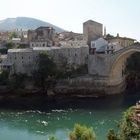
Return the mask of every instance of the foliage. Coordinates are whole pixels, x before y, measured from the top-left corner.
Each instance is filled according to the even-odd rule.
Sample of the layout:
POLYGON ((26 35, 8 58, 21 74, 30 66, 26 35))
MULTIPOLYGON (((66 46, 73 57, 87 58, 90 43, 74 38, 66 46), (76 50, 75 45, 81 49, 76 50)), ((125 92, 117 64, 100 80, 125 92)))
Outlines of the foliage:
POLYGON ((12 49, 14 46, 15 45, 11 42, 8 42, 6 45, 7 49, 12 49))
POLYGON ((140 47, 140 42, 135 42, 134 45, 139 45, 140 47))
POLYGON ((0 75, 0 85, 7 85, 8 83, 9 73, 10 72, 5 70, 1 72, 0 75))
POLYGON ((1 49, 0 50, 0 54, 7 54, 7 48, 3 48, 1 49))
POLYGON ((136 113, 136 109, 133 105, 133 107, 131 107, 125 112, 124 113, 122 118, 119 124, 119 129, 120 129, 118 133, 119 134, 115 134, 114 130, 109 130, 108 134, 107 135, 108 140, 140 140, 140 130, 134 123, 132 119, 134 114, 136 113))
POLYGON ((140 58, 140 53, 137 52, 137 53, 132 54, 131 57, 129 57, 126 64, 125 73, 127 75, 126 80, 127 84, 127 88, 130 89, 139 90, 140 86, 140 79, 139 81, 140 77, 140 60, 139 62, 140 58))
POLYGON ((115 135, 115 131, 113 129, 109 129, 107 135, 108 140, 118 140, 117 135, 116 133, 115 135))
POLYGON ((43 91, 45 91, 47 86, 48 86, 51 81, 55 78, 56 74, 56 66, 52 59, 45 53, 40 53, 39 56, 39 58, 37 62, 37 67, 38 69, 33 72, 33 78, 35 82, 35 85, 42 88, 43 91))
POLYGON ((13 38, 17 38, 18 37, 16 33, 17 32, 10 32, 9 34, 9 38, 12 39, 13 38))
POLYGON ((135 114, 135 107, 133 107, 129 108, 125 113, 124 111, 124 114, 120 123, 120 131, 121 129, 120 134, 120 139, 123 140, 140 140, 140 129, 136 127, 133 123, 131 118, 133 117, 133 114, 135 114))
POLYGON ((57 140, 57 138, 56 137, 52 135, 53 136, 49 136, 49 140, 57 140))
POLYGON ((106 37, 106 39, 110 39, 115 37, 114 36, 109 34, 107 34, 106 37))
POLYGON ((22 48, 20 49, 27 48, 27 46, 26 45, 22 45, 20 44, 15 47, 18 49, 19 49, 22 48))
POLYGON ((19 74, 15 74, 10 77, 9 82, 9 87, 12 89, 21 89, 25 88, 25 80, 27 79, 27 75, 26 74, 18 73, 19 74))
POLYGON ((128 58, 126 68, 126 72, 128 73, 134 71, 139 72, 140 70, 140 60, 139 62, 140 58, 140 53, 138 52, 133 54, 132 54, 130 58, 128 58))
POLYGON ((71 140, 96 140, 96 138, 95 133, 94 133, 92 128, 89 128, 85 126, 81 126, 80 124, 75 124, 73 131, 71 131, 69 135, 70 139, 71 140))

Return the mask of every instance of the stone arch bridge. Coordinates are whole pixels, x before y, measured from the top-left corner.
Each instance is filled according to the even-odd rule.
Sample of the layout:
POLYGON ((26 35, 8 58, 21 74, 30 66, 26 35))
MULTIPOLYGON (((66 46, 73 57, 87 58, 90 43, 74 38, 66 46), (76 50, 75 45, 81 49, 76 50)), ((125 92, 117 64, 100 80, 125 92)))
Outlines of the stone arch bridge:
POLYGON ((140 45, 135 44, 137 45, 132 45, 119 50, 111 54, 101 54, 89 55, 88 64, 88 66, 89 74, 92 75, 102 82, 106 83, 107 86, 116 86, 121 84, 124 83, 125 79, 125 76, 124 71, 126 66, 126 62, 129 57, 134 53, 136 52, 140 52, 140 45))

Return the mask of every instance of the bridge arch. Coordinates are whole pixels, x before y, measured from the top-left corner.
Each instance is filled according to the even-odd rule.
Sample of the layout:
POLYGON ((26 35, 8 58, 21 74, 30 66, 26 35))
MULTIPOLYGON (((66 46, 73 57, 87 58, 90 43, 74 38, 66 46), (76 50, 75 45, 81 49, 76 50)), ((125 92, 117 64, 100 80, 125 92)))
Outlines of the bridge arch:
POLYGON ((120 83, 124 82, 125 76, 124 71, 126 66, 126 62, 129 57, 133 54, 137 52, 140 52, 140 46, 131 46, 124 48, 121 50, 120 50, 112 55, 111 58, 112 56, 112 60, 110 68, 109 81, 109 85, 113 85, 122 84, 120 83))

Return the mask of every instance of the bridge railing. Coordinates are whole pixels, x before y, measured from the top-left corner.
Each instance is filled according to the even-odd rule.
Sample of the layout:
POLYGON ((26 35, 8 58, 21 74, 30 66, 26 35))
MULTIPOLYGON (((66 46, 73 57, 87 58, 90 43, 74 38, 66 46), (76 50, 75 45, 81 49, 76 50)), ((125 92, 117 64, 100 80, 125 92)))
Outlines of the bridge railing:
POLYGON ((133 44, 133 45, 126 47, 123 48, 117 51, 116 51, 112 54, 110 54, 111 60, 111 65, 112 65, 118 56, 126 51, 130 49, 136 49, 140 50, 140 45, 137 45, 133 44))
POLYGON ((138 45, 130 45, 132 46, 125 47, 119 50, 114 52, 112 55, 115 55, 125 51, 132 48, 139 49, 140 49, 140 46, 138 45))

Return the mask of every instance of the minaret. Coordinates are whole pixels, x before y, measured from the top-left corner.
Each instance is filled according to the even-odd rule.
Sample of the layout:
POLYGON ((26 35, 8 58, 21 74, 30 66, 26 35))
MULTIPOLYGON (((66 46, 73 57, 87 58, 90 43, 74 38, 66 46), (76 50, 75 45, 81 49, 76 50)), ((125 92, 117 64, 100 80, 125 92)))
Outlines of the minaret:
POLYGON ((104 38, 106 38, 106 26, 104 26, 104 38))

